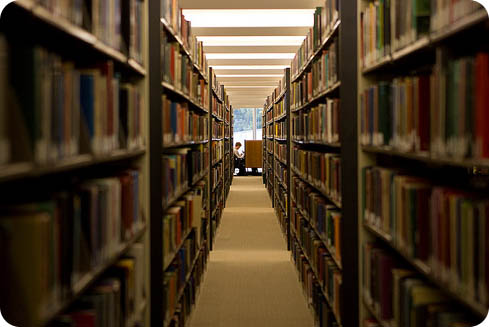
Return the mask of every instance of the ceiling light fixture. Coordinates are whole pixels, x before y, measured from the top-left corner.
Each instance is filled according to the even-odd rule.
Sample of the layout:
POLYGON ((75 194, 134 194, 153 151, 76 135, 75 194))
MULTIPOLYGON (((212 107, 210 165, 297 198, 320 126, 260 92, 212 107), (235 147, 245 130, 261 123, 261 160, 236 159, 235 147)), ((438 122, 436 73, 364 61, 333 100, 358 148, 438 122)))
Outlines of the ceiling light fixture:
POLYGON ((300 46, 305 38, 305 36, 201 36, 196 38, 203 42, 205 46, 300 46))
POLYGON ((289 65, 228 65, 230 66, 224 65, 220 66, 218 65, 214 66, 210 66, 215 70, 282 70, 291 66, 289 65))
POLYGON ((293 59, 296 53, 207 53, 206 58, 210 60, 215 59, 293 59))

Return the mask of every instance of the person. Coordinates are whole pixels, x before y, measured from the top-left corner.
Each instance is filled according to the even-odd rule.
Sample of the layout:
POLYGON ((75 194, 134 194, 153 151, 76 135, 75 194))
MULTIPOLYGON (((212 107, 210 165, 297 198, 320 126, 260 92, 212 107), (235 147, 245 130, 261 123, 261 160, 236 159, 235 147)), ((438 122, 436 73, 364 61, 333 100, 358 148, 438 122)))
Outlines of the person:
POLYGON ((235 145, 234 149, 235 163, 235 168, 237 168, 239 169, 239 173, 238 175, 242 176, 246 175, 245 174, 244 153, 240 153, 238 150, 241 148, 242 144, 239 142, 238 141, 235 145))

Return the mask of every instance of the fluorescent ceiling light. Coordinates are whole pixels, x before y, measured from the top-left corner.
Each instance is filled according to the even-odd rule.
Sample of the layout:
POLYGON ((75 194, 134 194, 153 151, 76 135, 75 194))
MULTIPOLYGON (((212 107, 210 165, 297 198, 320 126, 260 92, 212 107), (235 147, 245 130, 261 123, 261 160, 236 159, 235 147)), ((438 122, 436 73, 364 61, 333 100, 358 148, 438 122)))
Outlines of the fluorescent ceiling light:
POLYGON ((200 41, 203 41, 204 46, 300 46, 305 38, 305 36, 201 36, 196 38, 200 41))
POLYGON ((220 74, 216 74, 216 77, 221 78, 229 78, 227 77, 234 78, 243 78, 270 77, 280 78, 284 76, 280 74, 265 74, 261 75, 259 74, 251 75, 247 75, 243 74, 243 75, 234 74, 230 75, 220 74))
POLYGON ((225 86, 225 89, 236 88, 275 88, 278 86, 225 86))
POLYGON ((277 10, 270 9, 266 10, 182 10, 186 19, 191 21, 192 27, 312 27, 314 23, 314 9, 301 9, 277 10))
POLYGON ((290 67, 290 65, 236 65, 224 66, 226 65, 221 66, 215 65, 217 66, 210 66, 215 70, 282 70, 286 68, 290 67))
POLYGON ((206 58, 210 60, 215 59, 293 59, 296 53, 207 53, 206 58))

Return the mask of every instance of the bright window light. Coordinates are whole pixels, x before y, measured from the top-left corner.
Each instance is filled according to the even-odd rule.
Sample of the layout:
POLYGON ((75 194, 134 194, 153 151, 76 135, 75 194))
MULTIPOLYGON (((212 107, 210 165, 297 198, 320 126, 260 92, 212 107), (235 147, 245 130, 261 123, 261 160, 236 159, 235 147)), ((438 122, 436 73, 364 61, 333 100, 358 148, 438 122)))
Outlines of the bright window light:
POLYGON ((314 9, 294 10, 276 10, 271 9, 267 10, 182 10, 186 19, 191 21, 192 27, 312 27, 314 23, 314 9))
POLYGON ((206 54, 206 58, 211 60, 214 59, 293 59, 296 53, 210 53, 206 54))
POLYGON ((305 36, 202 36, 196 38, 200 41, 203 41, 204 46, 300 46, 305 38, 305 36))
POLYGON ((211 66, 213 69, 218 70, 282 70, 291 66, 287 65, 234 65, 226 66, 222 65, 224 66, 211 66))
POLYGON ((281 74, 248 74, 250 75, 242 74, 244 75, 232 74, 228 75, 224 74, 216 74, 216 77, 221 78, 256 78, 265 77, 280 78, 284 76, 281 74))

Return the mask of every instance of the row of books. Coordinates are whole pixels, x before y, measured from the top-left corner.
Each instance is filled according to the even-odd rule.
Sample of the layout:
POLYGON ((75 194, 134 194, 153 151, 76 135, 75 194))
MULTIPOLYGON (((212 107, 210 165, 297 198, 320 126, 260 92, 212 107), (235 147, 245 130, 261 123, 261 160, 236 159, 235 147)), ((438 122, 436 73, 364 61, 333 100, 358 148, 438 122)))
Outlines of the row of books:
POLYGON ((293 176, 291 186, 291 195, 293 200, 292 211, 295 223, 296 230, 300 232, 300 218, 306 219, 310 225, 317 234, 317 236, 326 246, 330 255, 334 257, 341 264, 341 211, 337 209, 334 205, 329 204, 323 196, 315 191, 305 183, 298 178, 293 176))
POLYGON ((273 153, 274 149, 274 142, 272 141, 267 141, 266 144, 267 150, 271 153, 273 153))
POLYGON ((307 111, 302 110, 295 115, 292 116, 292 136, 294 140, 318 143, 336 143, 340 142, 340 99, 331 99, 327 98, 325 103, 321 103, 307 111))
POLYGON ((273 110, 269 110, 271 111, 266 112, 266 122, 268 123, 272 122, 274 117, 273 114, 273 110))
POLYGON ((273 113, 275 118, 281 117, 281 116, 285 114, 286 110, 285 103, 286 103, 285 98, 282 98, 282 100, 274 105, 273 108, 273 113))
POLYGON ((213 188, 213 189, 222 181, 223 177, 223 164, 221 161, 220 163, 216 165, 212 168, 213 178, 212 182, 213 188))
POLYGON ((190 238, 198 242, 200 239, 200 235, 197 229, 201 225, 202 209, 202 193, 197 191, 192 191, 182 197, 182 198, 166 211, 163 217, 163 263, 165 267, 176 258, 176 251, 190 238), (194 229, 195 235, 189 236, 189 233, 194 229))
POLYGON ((163 192, 162 190, 163 202, 163 206, 164 206, 174 200, 176 196, 188 188, 189 184, 189 172, 187 163, 189 148, 174 150, 170 153, 164 154, 162 157, 162 167, 163 171, 162 178, 163 192))
POLYGON ((279 185, 283 187, 282 188, 286 189, 288 175, 287 177, 287 170, 286 166, 279 162, 280 161, 275 160, 274 165, 274 170, 275 174, 279 180, 279 185))
POLYGON ((381 60, 391 53, 409 45, 430 34, 430 31, 438 31, 471 14, 480 10, 482 6, 474 1, 467 1, 423 0, 395 1, 380 0, 367 2, 360 16, 361 36, 361 54, 363 67, 367 67, 381 60))
POLYGON ((173 263, 168 268, 164 274, 164 291, 165 305, 164 319, 167 321, 172 318, 176 310, 177 304, 179 303, 179 299, 186 286, 189 277, 193 269, 193 265, 198 255, 201 254, 200 249, 194 237, 190 236, 184 240, 176 255, 173 263))
MULTIPOLYGON (((288 221, 287 217, 287 213, 283 207, 275 201, 275 205, 274 207, 276 216, 280 226, 284 235, 287 235, 287 221, 288 221)), ((278 192, 274 195, 278 196, 282 193, 278 192)))
POLYGON ((212 147, 211 152, 212 162, 214 163, 222 159, 224 155, 224 141, 220 140, 222 141, 212 141, 212 147))
MULTIPOLYGON (((280 160, 281 160, 286 163, 288 154, 287 145, 282 143, 275 142, 274 148, 274 152, 280 160)), ((272 146, 272 144, 269 145, 272 146)))
POLYGON ((145 267, 145 256, 144 245, 141 243, 136 243, 131 247, 129 251, 106 272, 102 278, 73 304, 69 311, 56 318, 52 325, 71 327, 82 326, 93 327, 102 325, 105 326, 133 326, 143 319, 143 313, 146 294, 144 285, 145 267))
POLYGON ((434 185, 430 180, 411 176, 390 169, 379 167, 368 167, 363 169, 363 203, 364 221, 387 237, 396 249, 424 265, 432 276, 461 296, 487 306, 489 302, 489 243, 487 239, 487 210, 489 202, 483 195, 458 189, 434 185))
POLYGON ((221 122, 214 120, 212 120, 212 135, 213 139, 220 139, 224 138, 224 124, 221 122))
POLYGON ((138 89, 130 84, 122 83, 119 74, 115 72, 113 63, 109 61, 83 67, 79 67, 42 47, 18 42, 8 42, 0 35, 1 68, 0 87, 2 96, 0 107, 0 164, 21 161, 34 161, 40 164, 52 163, 84 153, 91 153, 95 155, 104 155, 121 148, 133 149, 143 147, 142 127, 142 117, 144 109, 144 100, 138 89), (7 110, 10 106, 16 110, 7 110))
POLYGON ((189 320, 190 314, 196 303, 198 290, 203 280, 203 276, 206 268, 209 251, 207 245, 199 252, 196 262, 181 296, 180 301, 176 306, 172 319, 169 325, 171 327, 182 327, 187 325, 189 320))
POLYGON ((177 42, 169 40, 166 35, 162 31, 161 62, 162 70, 161 74, 162 81, 168 83, 186 95, 195 102, 205 108, 208 108, 208 89, 204 80, 195 70, 191 59, 186 54, 182 53, 182 46, 177 42))
POLYGON ((2 205, 0 209, 0 253, 5 266, 0 273, 0 281, 2 292, 0 303, 4 317, 13 324, 25 326, 37 325, 53 308, 69 299, 73 291, 77 290, 80 282, 96 268, 106 263, 121 251, 121 247, 139 231, 143 224, 139 208, 139 171, 129 169, 111 177, 83 181, 65 190, 59 190, 51 194, 47 192, 42 201, 19 204, 2 205))
POLYGON ((334 37, 327 49, 323 50, 320 55, 312 62, 311 70, 303 75, 301 79, 291 84, 291 105, 292 109, 304 105, 323 92, 327 90, 337 83, 339 79, 339 45, 338 38, 334 37))
POLYGON ((163 95, 162 98, 162 118, 163 140, 163 145, 166 147, 174 145, 183 144, 194 141, 195 142, 204 141, 208 139, 208 117, 204 115, 200 115, 190 109, 187 102, 175 102, 163 95))
POLYGON ((417 74, 413 76, 398 77, 391 82, 382 82, 366 90, 361 96, 361 141, 362 145, 388 146, 403 151, 429 152, 432 156, 443 156, 483 158, 489 158, 489 134, 484 124, 486 115, 485 109, 489 103, 489 53, 480 52, 473 56, 452 59, 444 49, 438 49, 436 63, 431 74, 417 74))
POLYGON ((287 126, 288 122, 286 121, 280 121, 271 126, 274 127, 274 132, 275 133, 271 134, 275 136, 275 138, 279 138, 283 139, 287 138, 287 126))
MULTIPOLYGON (((312 229, 310 224, 306 220, 301 219, 299 214, 298 221, 299 219, 298 226, 294 226, 297 240, 301 246, 301 248, 305 253, 314 272, 316 280, 329 300, 334 306, 338 305, 338 310, 340 301, 339 293, 335 292, 335 288, 338 288, 340 284, 334 282, 337 275, 341 276, 341 272, 335 263, 327 249, 325 247, 323 242, 318 237, 316 232, 312 229)), ((340 311, 336 311, 337 315, 339 316, 340 311)))
POLYGON ((339 20, 339 14, 340 2, 337 0, 326 0, 323 7, 317 7, 314 16, 314 26, 310 28, 306 38, 299 49, 291 64, 291 75, 295 76, 313 54, 322 44, 331 32, 334 25, 339 20))
POLYGON ((339 317, 340 307, 340 299, 342 279, 341 273, 332 270, 332 278, 328 279, 328 285, 324 288, 320 285, 315 273, 314 269, 309 262, 309 260, 297 239, 293 237, 293 243, 291 249, 293 259, 295 263, 299 276, 299 278, 308 301, 314 309, 317 321, 321 327, 326 326, 340 326, 341 322, 336 319, 335 315, 339 317), (331 293, 330 301, 326 300, 325 292, 329 297, 331 293), (332 291, 323 292, 327 286, 332 291), (332 302, 333 297, 337 299, 336 301, 332 302), (334 303, 332 308, 329 303, 334 303), (332 284, 329 283, 332 279, 332 284))
POLYGON ((473 320, 468 313, 450 299, 444 295, 442 291, 429 283, 421 276, 414 271, 407 269, 386 249, 374 243, 365 243, 362 248, 363 254, 363 269, 362 273, 364 300, 381 321, 396 326, 448 326, 452 327, 459 326, 473 326, 479 323, 473 320))
POLYGON ((292 167, 300 174, 302 178, 307 180, 311 184, 326 194, 337 203, 341 203, 341 157, 335 154, 302 150, 294 146, 292 154, 292 167))
POLYGON ((210 161, 209 150, 207 144, 202 144, 195 148, 191 149, 188 154, 189 158, 187 161, 189 166, 189 173, 193 178, 192 182, 195 182, 195 179, 200 178, 204 172, 209 166, 209 159, 210 161))
POLYGON ((216 115, 218 118, 223 119, 224 117, 225 105, 222 103, 218 101, 213 97, 212 102, 212 113, 216 115))

